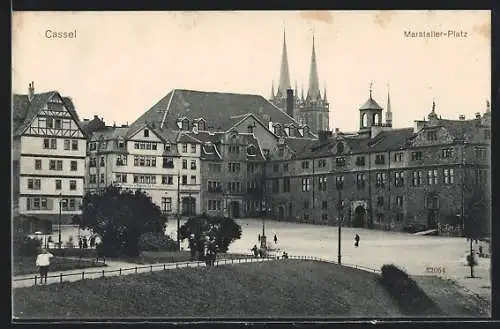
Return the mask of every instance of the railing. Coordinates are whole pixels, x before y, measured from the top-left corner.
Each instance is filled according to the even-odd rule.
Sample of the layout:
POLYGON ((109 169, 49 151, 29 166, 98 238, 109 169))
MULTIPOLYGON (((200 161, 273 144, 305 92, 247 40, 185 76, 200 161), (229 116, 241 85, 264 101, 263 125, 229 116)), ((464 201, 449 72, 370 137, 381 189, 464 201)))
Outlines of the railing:
MULTIPOLYGON (((119 276, 128 274, 131 272, 135 274, 138 273, 144 273, 162 270, 183 268, 196 267, 205 267, 206 263, 203 261, 192 261, 188 262, 167 263, 155 264, 151 264, 126 268, 121 268, 113 270, 101 270, 85 271, 73 273, 49 275, 46 278, 57 278, 60 284, 63 282, 63 278, 68 277, 79 277, 82 279, 92 279, 100 277, 106 277, 106 274, 116 274, 119 276)), ((231 264, 256 263, 266 261, 283 259, 283 257, 247 257, 243 258, 221 259, 215 260, 213 265, 215 266, 231 264)), ((311 256, 288 256, 288 259, 316 261, 333 264, 338 264, 338 262, 311 256)), ((380 270, 375 269, 359 265, 342 263, 341 265, 357 269, 375 273, 380 273, 380 270)), ((38 275, 28 277, 13 279, 13 282, 16 282, 34 280, 36 286, 41 277, 38 275)))

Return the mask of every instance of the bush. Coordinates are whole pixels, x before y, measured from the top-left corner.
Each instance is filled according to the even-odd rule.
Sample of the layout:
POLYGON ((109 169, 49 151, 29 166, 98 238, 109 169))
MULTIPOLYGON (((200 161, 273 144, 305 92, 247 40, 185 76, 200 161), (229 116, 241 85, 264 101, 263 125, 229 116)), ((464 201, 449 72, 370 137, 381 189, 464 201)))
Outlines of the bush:
POLYGON ((407 315, 417 315, 419 316, 434 315, 440 314, 441 312, 437 305, 434 303, 408 274, 391 263, 390 265, 383 265, 381 269, 381 281, 391 296, 395 299, 403 313, 407 315))
POLYGON ((28 237, 16 236, 13 241, 13 249, 14 255, 23 256, 32 256, 37 255, 41 247, 42 243, 40 240, 28 237))
POLYGON ((171 238, 167 235, 152 232, 148 232, 141 235, 139 241, 139 247, 141 251, 173 251, 177 250, 177 243, 171 238))

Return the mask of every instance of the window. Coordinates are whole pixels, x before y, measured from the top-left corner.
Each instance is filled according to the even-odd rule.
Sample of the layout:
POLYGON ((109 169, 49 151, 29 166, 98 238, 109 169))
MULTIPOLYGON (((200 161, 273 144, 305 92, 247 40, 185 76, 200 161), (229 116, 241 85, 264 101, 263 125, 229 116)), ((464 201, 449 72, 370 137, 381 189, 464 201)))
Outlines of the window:
POLYGON ((309 209, 309 200, 305 200, 304 203, 303 208, 305 209, 309 209))
POLYGON ((376 221, 378 224, 382 224, 384 221, 384 214, 382 213, 377 213, 376 216, 376 221))
POLYGON ((475 150, 475 155, 477 159, 484 160, 487 158, 487 150, 486 148, 482 148, 476 147, 475 150))
POLYGON ((427 140, 432 141, 433 141, 437 140, 437 131, 435 130, 431 130, 433 131, 428 131, 427 134, 427 140))
POLYGON ((164 146, 164 151, 167 152, 171 152, 171 145, 170 143, 166 143, 164 146))
POLYGON ((383 206, 384 202, 384 197, 382 196, 377 196, 377 205, 382 206, 383 206))
POLYGON ((365 186, 365 174, 363 173, 358 173, 356 176, 356 185, 358 189, 364 188, 365 186))
POLYGON ((89 150, 92 151, 96 150, 96 143, 94 142, 89 142, 89 150))
POLYGON ((167 212, 171 212, 172 210, 172 198, 170 197, 162 197, 162 207, 163 211, 167 212))
POLYGON ((289 193, 290 191, 290 178, 284 178, 283 181, 283 192, 285 193, 289 193))
POLYGON ((302 161, 302 169, 308 169, 309 167, 309 161, 302 161))
POLYGON ((275 193, 279 193, 279 181, 280 180, 276 179, 272 181, 272 192, 275 193))
POLYGON ((228 168, 230 172, 240 172, 240 163, 230 163, 232 162, 228 163, 228 168))
POLYGON ((197 184, 196 175, 191 175, 190 180, 190 184, 194 185, 197 184))
MULTIPOLYGON (((89 183, 92 184, 96 184, 97 182, 97 178, 96 174, 91 174, 89 177, 89 183)), ((60 188, 60 182, 59 184, 59 190, 60 188)), ((57 180, 56 182, 56 187, 57 185, 57 180)))
POLYGON ((183 185, 187 185, 188 182, 187 175, 182 175, 181 184, 183 185))
POLYGON ((444 158, 449 158, 453 157, 453 148, 445 148, 447 149, 442 149, 441 152, 441 157, 444 158))
POLYGON ((96 158, 94 157, 92 158, 90 158, 89 161, 89 167, 96 167, 96 158))
POLYGON ((322 209, 327 209, 328 207, 328 202, 325 200, 323 200, 322 203, 322 209))
POLYGON ((422 171, 413 171, 412 174, 412 185, 415 187, 421 186, 423 183, 423 176, 422 171))
POLYGON ((174 168, 174 162, 173 158, 169 157, 163 157, 163 168, 174 168))
POLYGON ((431 195, 426 198, 426 206, 428 209, 435 210, 439 208, 439 201, 438 196, 434 195, 431 195))
POLYGON ((54 128, 59 129, 61 129, 62 128, 61 119, 55 119, 54 122, 54 128))
POLYGON ((46 118, 46 127, 49 128, 53 128, 54 124, 53 126, 53 119, 51 118, 46 118))
POLYGON ((102 172, 100 175, 100 183, 105 183, 105 176, 102 172))
POLYGON ((386 180, 386 173, 384 172, 380 173, 376 173, 376 187, 381 188, 383 188, 385 186, 386 180))
POLYGON ((403 158, 403 153, 401 152, 397 152, 399 153, 394 153, 394 162, 402 162, 403 158))
POLYGON ((284 148, 283 146, 279 146, 278 151, 278 155, 281 159, 284 155, 284 148))
POLYGON ((336 176, 336 188, 338 189, 342 189, 343 187, 344 181, 344 177, 342 176, 336 176))
POLYGON ((197 166, 196 160, 192 160, 191 163, 190 169, 191 168, 193 170, 194 170, 198 167, 197 166))
POLYGON ((365 166, 365 157, 363 156, 357 156, 356 159, 355 164, 358 166, 365 166))
POLYGON ((288 172, 289 170, 289 164, 288 163, 284 163, 283 166, 283 170, 284 172, 288 172))
POLYGON ((188 160, 184 159, 182 161, 182 169, 187 169, 187 161, 188 160))
POLYGON ((327 221, 328 219, 328 214, 324 213, 321 215, 321 217, 323 221, 327 221))
POLYGON ((76 180, 70 180, 69 183, 70 190, 76 190, 77 184, 76 180))
POLYGON ((411 157, 412 161, 418 161, 422 160, 422 153, 421 151, 411 152, 411 157))
MULTIPOLYGON (((255 171, 255 164, 253 163, 247 163, 247 172, 252 173, 255 171)), ((210 170, 210 165, 209 168, 210 170)))
POLYGON ((403 196, 396 196, 395 200, 396 206, 401 207, 403 206, 403 196))
POLYGON ((188 151, 188 144, 184 143, 183 145, 182 143, 182 151, 183 153, 187 153, 188 151))
MULTIPOLYGON (((212 172, 221 172, 221 164, 217 163, 209 163, 209 171, 212 172)), ((254 168, 254 164, 248 164, 247 166, 247 170, 254 168), (253 166, 250 166, 251 165, 253 166)), ((253 172, 252 170, 251 172, 253 172)))
POLYGON ((156 176, 154 175, 133 175, 133 179, 134 183, 147 184, 156 184, 156 176))
POLYGON ((322 168, 326 167, 327 161, 326 163, 326 159, 319 159, 318 162, 318 168, 322 168))
POLYGON ((45 149, 49 149, 50 147, 50 140, 48 139, 44 139, 43 142, 43 148, 45 149))
POLYGON ((345 157, 337 157, 336 160, 336 165, 337 167, 341 167, 345 166, 345 157))
POLYGON ((31 190, 40 190, 41 188, 41 180, 39 179, 28 179, 27 184, 28 185, 27 188, 31 190))
POLYGON ((403 186, 404 184, 404 172, 395 172, 394 174, 395 180, 394 185, 397 187, 403 186))
POLYGON ((49 170, 56 170, 56 160, 49 160, 49 170))
POLYGON ((173 185, 173 176, 171 175, 163 175, 162 178, 162 184, 171 185, 173 185))
POLYGON ((42 161, 39 159, 35 159, 35 169, 37 170, 41 170, 42 168, 42 161))
POLYGON ((144 129, 143 134, 144 132, 144 137, 149 137, 149 130, 148 129, 144 129))
POLYGON ((343 154, 344 150, 344 144, 342 143, 338 143, 337 146, 337 154, 343 154))
POLYGON ((453 184, 454 182, 454 169, 443 169, 443 183, 446 184, 453 184))
POLYGON ((104 157, 100 157, 100 167, 104 167, 105 165, 105 161, 104 157))
POLYGON ((485 170, 484 170, 479 169, 475 170, 475 181, 477 185, 485 185, 487 182, 487 171, 485 170))
POLYGON ((486 140, 490 140, 491 138, 491 134, 490 130, 486 129, 485 131, 484 129, 484 139, 486 140))
POLYGON ((310 189, 310 179, 308 178, 303 178, 302 181, 302 191, 304 192, 308 192, 310 189))
POLYGON ((50 148, 53 149, 57 149, 57 140, 55 139, 51 139, 50 142, 50 148))
POLYGON ((74 150, 78 150, 78 140, 72 140, 71 143, 71 149, 74 150))
POLYGON ((383 154, 377 154, 375 160, 375 164, 385 164, 385 155, 383 154))
POLYGON ((319 177, 319 181, 318 190, 322 191, 326 191, 327 189, 327 176, 322 176, 324 177, 319 177))
POLYGON ((127 181, 127 174, 116 174, 116 182, 121 183, 126 183, 127 181))
POLYGON ((428 170, 428 183, 429 185, 433 185, 437 184, 438 180, 438 170, 434 169, 435 170, 428 170))
POLYGON ((61 190, 62 186, 62 181, 60 179, 56 179, 55 182, 55 189, 57 190, 61 190))
POLYGON ((191 153, 196 153, 197 148, 196 144, 191 144, 191 153))
POLYGON ((60 171, 63 170, 63 161, 61 160, 57 160, 56 163, 56 170, 60 171))
POLYGON ((116 165, 119 166, 126 166, 127 164, 127 156, 125 155, 118 155, 116 161, 116 165))
POLYGON ((277 173, 278 171, 279 173, 279 164, 273 164, 273 172, 277 173))
POLYGON ((212 211, 216 210, 220 210, 221 208, 221 200, 208 200, 208 210, 212 210, 212 211))
POLYGON ((64 140, 64 150, 70 150, 70 142, 71 144, 70 140, 64 140))
POLYGON ((71 161, 70 164, 71 171, 77 171, 77 161, 71 161))
POLYGON ((119 149, 123 149, 125 146, 125 144, 123 140, 119 140, 118 143, 118 147, 119 149))

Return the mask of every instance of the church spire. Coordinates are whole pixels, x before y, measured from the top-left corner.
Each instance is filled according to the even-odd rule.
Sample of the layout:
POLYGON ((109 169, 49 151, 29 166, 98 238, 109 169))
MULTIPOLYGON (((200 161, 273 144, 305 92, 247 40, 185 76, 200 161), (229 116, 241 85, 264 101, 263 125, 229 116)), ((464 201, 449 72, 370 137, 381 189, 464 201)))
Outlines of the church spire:
POLYGON ((324 87, 323 101, 324 103, 328 103, 326 88, 326 83, 324 87))
POLYGON ((307 96, 308 99, 317 100, 321 98, 319 87, 319 80, 318 76, 316 59, 315 46, 315 40, 314 35, 313 33, 313 38, 312 53, 310 70, 309 77, 309 87, 308 91, 307 96))
POLYGON ((270 100, 274 100, 275 95, 274 84, 274 79, 272 82, 272 88, 271 93, 270 100))
POLYGON ((285 30, 284 28, 283 35, 283 43, 282 56, 280 72, 280 79, 278 89, 278 94, 282 97, 286 97, 287 91, 287 90, 291 88, 289 70, 288 59, 287 55, 286 38, 285 30))
POLYGON ((389 83, 387 84, 388 90, 387 101, 386 122, 387 126, 393 127, 392 126, 392 115, 390 99, 390 88, 389 83))

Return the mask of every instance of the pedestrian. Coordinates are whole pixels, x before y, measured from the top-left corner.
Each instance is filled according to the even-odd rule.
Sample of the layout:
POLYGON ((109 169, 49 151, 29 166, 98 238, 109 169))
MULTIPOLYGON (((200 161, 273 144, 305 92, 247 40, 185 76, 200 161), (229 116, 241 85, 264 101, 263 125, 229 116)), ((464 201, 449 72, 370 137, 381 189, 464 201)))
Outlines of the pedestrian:
POLYGON ((84 248, 83 247, 83 242, 81 236, 79 239, 79 244, 78 242, 79 248, 80 249, 84 248))
POLYGON ((96 243, 95 236, 92 236, 90 240, 90 248, 94 248, 95 246, 95 241, 96 243))
POLYGON ((358 247, 359 245, 360 238, 358 234, 356 234, 355 237, 355 247, 358 247))
POLYGON ((274 233, 274 241, 276 245, 277 243, 277 239, 278 241, 277 237, 276 233, 275 235, 274 233))
POLYGON ((44 248, 40 251, 42 252, 37 256, 36 261, 36 265, 38 268, 40 275, 40 284, 43 284, 42 280, 46 285, 47 281, 47 277, 49 269, 50 264, 50 260, 53 256, 52 254, 47 251, 48 250, 44 248))
POLYGON ((258 250, 256 245, 255 244, 251 250, 252 251, 255 258, 257 258, 258 254, 258 250))
POLYGON ((258 242, 262 241, 261 240, 261 237, 259 233, 258 238, 258 242))
POLYGON ((83 239, 83 249, 87 249, 88 247, 88 242, 87 237, 84 236, 83 239))

